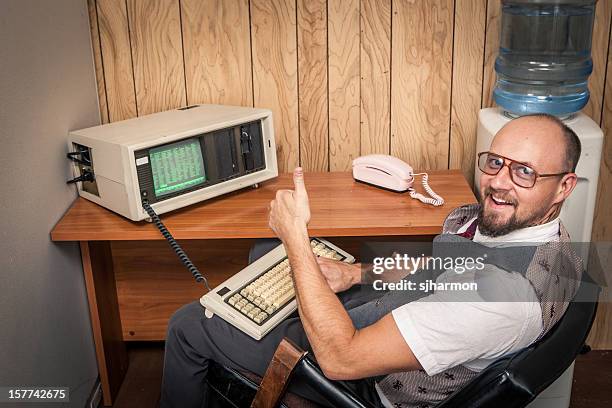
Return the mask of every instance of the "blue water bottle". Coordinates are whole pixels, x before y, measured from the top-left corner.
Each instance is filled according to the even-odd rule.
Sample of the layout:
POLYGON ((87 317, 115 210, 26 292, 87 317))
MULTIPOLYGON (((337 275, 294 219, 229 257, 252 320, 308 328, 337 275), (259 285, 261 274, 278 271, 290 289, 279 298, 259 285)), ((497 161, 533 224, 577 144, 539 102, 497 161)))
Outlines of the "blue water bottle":
POLYGON ((584 107, 589 100, 588 78, 592 71, 591 46, 595 7, 596 0, 502 0, 502 18, 499 54, 495 63, 497 78, 494 94, 495 102, 510 114, 517 116, 535 113, 547 113, 563 117, 568 116, 584 107))

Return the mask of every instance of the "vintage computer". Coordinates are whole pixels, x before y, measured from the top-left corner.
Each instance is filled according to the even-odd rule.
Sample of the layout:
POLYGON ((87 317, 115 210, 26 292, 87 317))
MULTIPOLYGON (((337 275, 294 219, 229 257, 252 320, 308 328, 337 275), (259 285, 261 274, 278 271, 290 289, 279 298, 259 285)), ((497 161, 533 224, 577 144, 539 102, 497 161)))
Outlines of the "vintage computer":
POLYGON ((72 161, 78 191, 81 196, 134 221, 139 221, 150 218, 142 204, 146 201, 158 215, 270 179, 278 175, 274 134, 271 111, 264 109, 215 105, 195 105, 80 130, 70 131, 69 136, 69 157, 72 161))

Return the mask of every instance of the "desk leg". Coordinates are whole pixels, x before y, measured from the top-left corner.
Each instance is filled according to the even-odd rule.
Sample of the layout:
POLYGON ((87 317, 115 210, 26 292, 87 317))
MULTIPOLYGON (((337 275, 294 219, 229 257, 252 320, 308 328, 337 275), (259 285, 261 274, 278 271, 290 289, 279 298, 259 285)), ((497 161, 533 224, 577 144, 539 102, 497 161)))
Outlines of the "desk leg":
POLYGON ((128 364, 126 347, 123 341, 111 249, 109 241, 81 241, 80 246, 94 340, 97 360, 103 395, 103 402, 104 406, 110 406, 117 395, 126 373, 128 364))

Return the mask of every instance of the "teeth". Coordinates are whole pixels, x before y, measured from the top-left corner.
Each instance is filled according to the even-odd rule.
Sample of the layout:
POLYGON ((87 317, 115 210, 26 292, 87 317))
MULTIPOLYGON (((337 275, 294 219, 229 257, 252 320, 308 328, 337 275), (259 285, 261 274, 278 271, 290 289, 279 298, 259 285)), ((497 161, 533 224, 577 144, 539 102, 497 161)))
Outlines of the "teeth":
POLYGON ((497 198, 493 196, 490 197, 497 203, 506 204, 507 202, 503 200, 497 198))

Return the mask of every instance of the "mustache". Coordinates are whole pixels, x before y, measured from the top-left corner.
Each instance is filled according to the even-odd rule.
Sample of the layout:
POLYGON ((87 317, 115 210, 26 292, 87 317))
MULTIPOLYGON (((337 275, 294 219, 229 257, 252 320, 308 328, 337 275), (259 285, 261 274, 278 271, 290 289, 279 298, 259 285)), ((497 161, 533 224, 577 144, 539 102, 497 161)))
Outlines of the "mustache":
POLYGON ((489 195, 493 195, 493 194, 500 198, 502 200, 507 202, 514 206, 518 205, 518 201, 513 197, 506 193, 493 189, 489 187, 486 187, 484 191, 485 197, 489 195))

